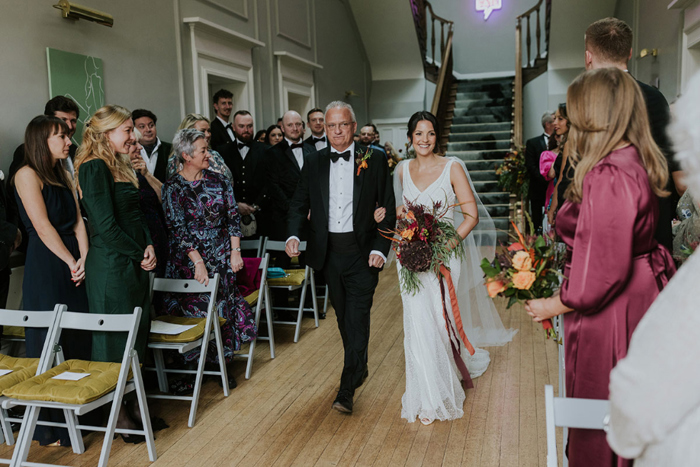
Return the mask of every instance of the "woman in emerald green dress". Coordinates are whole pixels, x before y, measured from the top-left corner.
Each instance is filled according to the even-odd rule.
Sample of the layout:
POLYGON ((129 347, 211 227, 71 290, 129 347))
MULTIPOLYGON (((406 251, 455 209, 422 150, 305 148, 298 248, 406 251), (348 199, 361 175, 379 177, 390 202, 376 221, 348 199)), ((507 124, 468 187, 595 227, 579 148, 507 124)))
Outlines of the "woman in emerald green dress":
MULTIPOLYGON (((131 314, 136 306, 143 308, 135 346, 140 362, 144 361, 150 322, 149 272, 156 267, 156 258, 145 219, 139 207, 138 181, 128 162, 129 147, 135 143, 134 127, 130 111, 114 104, 99 109, 86 124, 82 143, 77 153, 75 166, 81 200, 89 220, 91 243, 85 265, 86 277, 85 281, 90 313, 131 314)), ((98 361, 121 362, 126 342, 126 334, 94 332, 93 336, 92 359, 98 361)), ((126 418, 125 411, 121 411, 120 418, 124 424, 131 425, 126 418)))

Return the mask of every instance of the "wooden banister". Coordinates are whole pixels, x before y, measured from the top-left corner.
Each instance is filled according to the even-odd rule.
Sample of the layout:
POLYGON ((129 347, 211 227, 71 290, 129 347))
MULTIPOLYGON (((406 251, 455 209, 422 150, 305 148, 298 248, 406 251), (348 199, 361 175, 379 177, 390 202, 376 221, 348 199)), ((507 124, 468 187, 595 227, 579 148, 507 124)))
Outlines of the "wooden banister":
POLYGON ((432 82, 437 83, 439 72, 438 61, 442 65, 446 57, 447 42, 453 30, 454 22, 435 14, 432 6, 428 0, 409 0, 410 2, 422 57, 425 74, 426 78, 432 82), (437 31, 436 22, 439 23, 439 39, 437 36, 437 31), (440 43, 439 48, 436 47, 438 39, 440 43), (438 48, 439 57, 435 54, 438 48), (430 31, 428 31, 428 24, 430 24, 430 31))
POLYGON ((448 34, 447 43, 443 57, 448 59, 443 61, 438 78, 431 108, 431 113, 437 116, 440 112, 440 105, 443 100, 443 96, 451 83, 451 79, 448 78, 448 70, 451 76, 452 70, 452 44, 453 34, 450 30, 448 34))

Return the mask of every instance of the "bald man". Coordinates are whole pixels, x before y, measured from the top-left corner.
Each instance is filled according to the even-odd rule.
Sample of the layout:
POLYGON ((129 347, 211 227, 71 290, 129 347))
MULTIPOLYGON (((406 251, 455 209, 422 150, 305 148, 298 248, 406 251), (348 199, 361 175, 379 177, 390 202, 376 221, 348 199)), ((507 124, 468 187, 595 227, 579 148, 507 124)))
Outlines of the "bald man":
POLYGON ((304 164, 304 157, 316 150, 313 146, 303 142, 303 123, 301 115, 294 111, 289 111, 282 117, 282 130, 285 138, 279 143, 266 150, 266 161, 268 165, 269 179, 269 198, 272 209, 272 224, 268 236, 273 240, 286 240, 287 213, 289 209, 290 202, 293 196, 304 164))

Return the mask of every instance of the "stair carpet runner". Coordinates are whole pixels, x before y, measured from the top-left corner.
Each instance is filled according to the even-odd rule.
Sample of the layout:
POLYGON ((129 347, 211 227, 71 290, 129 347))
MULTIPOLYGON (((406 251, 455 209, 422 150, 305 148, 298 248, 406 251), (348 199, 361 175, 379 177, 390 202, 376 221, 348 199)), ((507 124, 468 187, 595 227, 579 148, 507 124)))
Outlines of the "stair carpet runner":
POLYGON ((498 178, 495 172, 495 167, 502 162, 510 147, 512 120, 512 94, 513 78, 500 78, 498 79, 468 80, 458 81, 456 85, 455 105, 446 155, 456 157, 464 161, 471 177, 475 190, 494 221, 498 234, 498 241, 508 241, 509 219, 509 193, 502 191, 497 182, 498 178))

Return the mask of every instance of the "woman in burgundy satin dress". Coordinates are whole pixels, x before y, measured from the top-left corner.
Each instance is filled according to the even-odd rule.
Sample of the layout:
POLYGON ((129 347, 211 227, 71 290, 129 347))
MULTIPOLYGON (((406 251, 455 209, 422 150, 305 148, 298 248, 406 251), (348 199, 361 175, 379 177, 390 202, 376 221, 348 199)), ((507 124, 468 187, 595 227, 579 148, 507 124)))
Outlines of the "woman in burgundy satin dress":
MULTIPOLYGON (((633 79, 621 70, 609 68, 582 73, 568 88, 567 107, 572 125, 570 139, 574 177, 566 194, 566 201, 557 215, 556 230, 567 246, 568 253, 561 290, 557 296, 528 302, 525 310, 537 321, 565 313, 566 395, 574 398, 608 399, 609 376, 612 369, 626 354, 631 337, 637 325, 675 270, 670 253, 656 242, 654 235, 659 218, 658 196, 663 196, 668 174, 665 159, 651 137, 643 95, 633 79)), ((632 463, 615 455, 608 445, 603 430, 570 429, 567 450, 571 466, 628 466, 632 463)))

